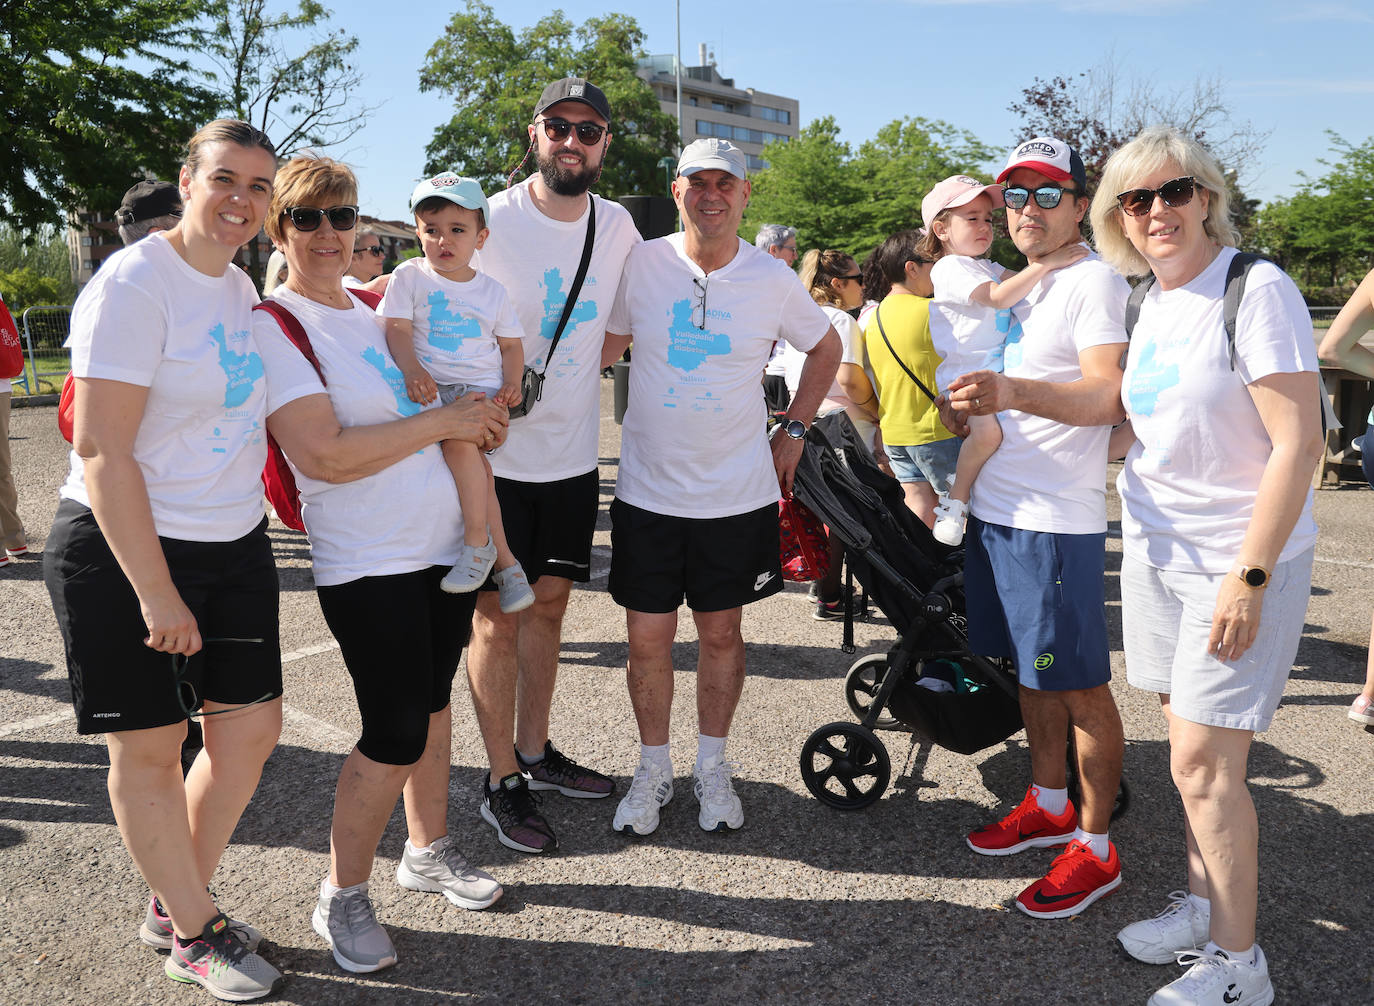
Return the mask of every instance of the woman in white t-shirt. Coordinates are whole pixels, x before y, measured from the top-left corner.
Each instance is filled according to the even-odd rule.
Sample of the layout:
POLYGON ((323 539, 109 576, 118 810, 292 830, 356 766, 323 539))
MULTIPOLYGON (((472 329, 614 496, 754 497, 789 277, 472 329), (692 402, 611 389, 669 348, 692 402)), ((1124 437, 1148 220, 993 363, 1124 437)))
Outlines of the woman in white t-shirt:
POLYGON ((361 737, 341 766, 331 828, 331 861, 311 920, 315 931, 330 944, 337 963, 349 973, 371 972, 397 963, 396 949, 373 913, 367 886, 382 833, 403 794, 408 837, 395 878, 404 888, 441 894, 464 909, 486 909, 503 891, 492 877, 469 866, 447 833, 452 684, 469 632, 476 593, 446 594, 439 583, 458 555, 464 532, 457 491, 438 444, 454 438, 491 448, 503 441, 507 408, 472 394, 429 409, 410 400, 403 376, 388 350, 382 319, 341 281, 353 248, 357 218, 357 181, 349 167, 326 157, 299 157, 281 166, 265 229, 288 262, 288 278, 271 299, 301 325, 321 366, 323 380, 266 309, 256 313, 253 330, 270 380, 267 425, 296 474, 320 606, 351 676, 362 723, 361 737))
POLYGON ((206 887, 279 735, 282 715, 277 580, 261 500, 267 384, 251 332, 252 283, 231 260, 261 227, 276 169, 273 145, 262 132, 238 120, 216 120, 194 135, 178 179, 184 212, 176 227, 147 237, 109 258, 76 300, 68 342, 76 384, 72 463, 43 559, 45 578, 62 635, 80 734, 104 733, 109 752, 111 805, 125 845, 154 894, 139 932, 144 943, 171 950, 164 971, 176 981, 200 983, 218 997, 245 1000, 270 994, 283 976, 256 953, 258 931, 221 915, 206 887), (203 716, 204 747, 183 781, 179 753, 190 715, 203 716))
POLYGON ((1187 884, 1158 917, 1125 927, 1117 938, 1130 955, 1146 962, 1191 964, 1188 971, 1149 1000, 1157 1006, 1176 1003, 1271 1002, 1273 995, 1265 956, 1255 942, 1258 877, 1258 824, 1245 779, 1253 732, 1266 729, 1280 701, 1304 625, 1316 534, 1312 513, 1311 474, 1322 450, 1320 383, 1309 315, 1293 281, 1269 262, 1250 269, 1231 339, 1225 329, 1223 299, 1237 235, 1230 221, 1226 178, 1215 160, 1195 139, 1169 127, 1151 127, 1110 157, 1091 210, 1092 227, 1103 256, 1125 274, 1153 277, 1134 328, 1121 389, 1128 422, 1112 436, 1115 452, 1129 447, 1117 487, 1122 500, 1122 610, 1128 681, 1160 695, 1169 730, 1172 774, 1184 806, 1187 884))

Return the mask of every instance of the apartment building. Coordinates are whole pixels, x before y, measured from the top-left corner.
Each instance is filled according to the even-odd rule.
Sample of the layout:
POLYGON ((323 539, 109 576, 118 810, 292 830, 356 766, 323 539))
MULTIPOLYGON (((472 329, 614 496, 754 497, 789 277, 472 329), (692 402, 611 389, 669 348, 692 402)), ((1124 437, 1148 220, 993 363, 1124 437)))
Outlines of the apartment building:
MULTIPOLYGON (((761 155, 766 143, 796 139, 799 133, 799 105, 796 99, 748 88, 737 87, 733 78, 721 77, 713 56, 702 43, 698 51, 699 66, 682 66, 682 136, 684 144, 701 137, 718 137, 730 140, 745 153, 749 170, 756 171, 767 166, 761 155)), ((672 55, 655 55, 639 60, 637 74, 652 86, 664 112, 675 116, 677 112, 677 59, 672 55)))

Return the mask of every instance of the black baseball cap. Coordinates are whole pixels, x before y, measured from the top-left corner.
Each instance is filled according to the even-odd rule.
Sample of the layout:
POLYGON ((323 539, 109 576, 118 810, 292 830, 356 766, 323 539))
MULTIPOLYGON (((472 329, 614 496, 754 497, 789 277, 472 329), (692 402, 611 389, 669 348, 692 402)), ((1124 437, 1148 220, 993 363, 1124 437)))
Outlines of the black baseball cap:
POLYGON ((125 193, 116 216, 117 221, 125 226, 141 221, 168 215, 180 216, 183 209, 178 187, 172 183, 149 179, 137 183, 125 193))
POLYGON ((543 91, 534 109, 534 115, 537 116, 551 106, 563 102, 571 101, 583 103, 589 107, 608 123, 611 119, 610 107, 605 95, 600 88, 583 78, 567 77, 549 84, 543 91))

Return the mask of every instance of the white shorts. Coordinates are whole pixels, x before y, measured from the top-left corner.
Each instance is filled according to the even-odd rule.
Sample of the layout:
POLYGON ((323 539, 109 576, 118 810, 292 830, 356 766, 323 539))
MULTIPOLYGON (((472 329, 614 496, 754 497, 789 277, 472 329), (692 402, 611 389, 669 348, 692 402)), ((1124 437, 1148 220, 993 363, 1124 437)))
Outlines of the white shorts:
POLYGON ((1170 695, 1170 710, 1184 719, 1206 725, 1257 732, 1267 729, 1279 704, 1301 639, 1310 592, 1313 549, 1276 566, 1264 596, 1257 639, 1237 662, 1223 662, 1207 652, 1217 593, 1225 575, 1161 570, 1124 555, 1120 574, 1124 645, 1128 682, 1135 687, 1170 695))

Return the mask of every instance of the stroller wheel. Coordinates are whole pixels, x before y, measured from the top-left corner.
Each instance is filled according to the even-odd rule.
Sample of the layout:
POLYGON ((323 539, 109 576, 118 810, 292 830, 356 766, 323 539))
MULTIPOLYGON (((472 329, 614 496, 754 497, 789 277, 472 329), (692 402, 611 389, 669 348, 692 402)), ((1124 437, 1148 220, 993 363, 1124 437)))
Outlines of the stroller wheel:
MULTIPOLYGON (((883 654, 871 654, 861 658, 852 665, 845 679, 845 697, 851 711, 861 720, 866 720, 888 667, 887 655, 883 654)), ((876 729, 893 729, 900 727, 900 721, 883 711, 872 725, 876 729)))
POLYGON ((891 769, 889 757, 885 747, 871 731, 860 725, 837 721, 818 728, 809 736, 802 748, 800 764, 803 779, 809 791, 821 802, 841 810, 856 810, 869 806, 880 798, 888 785, 891 769))

